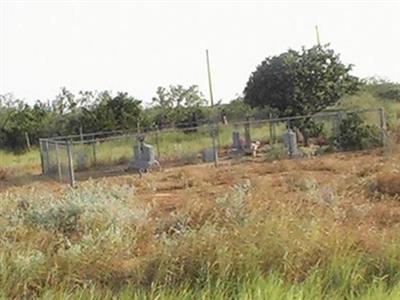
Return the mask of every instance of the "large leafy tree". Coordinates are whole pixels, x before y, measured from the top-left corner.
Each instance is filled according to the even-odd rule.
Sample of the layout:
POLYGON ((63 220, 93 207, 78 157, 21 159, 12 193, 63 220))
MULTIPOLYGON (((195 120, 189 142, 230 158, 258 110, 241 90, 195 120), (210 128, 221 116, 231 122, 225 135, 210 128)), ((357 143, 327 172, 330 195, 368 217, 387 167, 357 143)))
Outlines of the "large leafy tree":
POLYGON ((327 46, 322 46, 318 45, 308 49, 303 48, 301 51, 290 50, 277 56, 266 58, 256 69, 251 75, 244 90, 244 101, 253 107, 264 107, 268 106, 277 110, 280 116, 310 115, 318 112, 336 103, 343 95, 357 91, 359 87, 360 82, 358 78, 350 74, 353 65, 347 65, 341 62, 340 56, 327 46))

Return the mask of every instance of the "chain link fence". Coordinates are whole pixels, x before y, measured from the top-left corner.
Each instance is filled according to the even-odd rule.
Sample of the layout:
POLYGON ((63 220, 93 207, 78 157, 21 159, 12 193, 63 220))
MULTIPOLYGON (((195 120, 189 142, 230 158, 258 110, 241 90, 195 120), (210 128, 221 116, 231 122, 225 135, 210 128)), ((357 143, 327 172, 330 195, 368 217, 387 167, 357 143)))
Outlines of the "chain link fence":
POLYGON ((204 162, 213 162, 217 164, 218 160, 226 160, 253 154, 256 147, 257 157, 264 159, 277 159, 294 155, 287 148, 284 138, 286 133, 290 130, 295 136, 296 156, 301 157, 325 153, 326 152, 364 149, 386 144, 386 123, 383 109, 366 109, 355 111, 336 111, 320 113, 312 116, 303 116, 284 118, 271 118, 264 120, 250 120, 229 124, 222 124, 211 122, 199 126, 180 129, 170 128, 139 133, 135 132, 119 131, 102 132, 44 139, 40 139, 40 149, 43 174, 62 182, 73 185, 76 179, 80 179, 111 174, 119 174, 126 171, 129 162, 134 159, 134 147, 139 143, 138 136, 144 136, 146 144, 151 145, 155 158, 160 164, 162 168, 185 164, 194 164, 204 162))

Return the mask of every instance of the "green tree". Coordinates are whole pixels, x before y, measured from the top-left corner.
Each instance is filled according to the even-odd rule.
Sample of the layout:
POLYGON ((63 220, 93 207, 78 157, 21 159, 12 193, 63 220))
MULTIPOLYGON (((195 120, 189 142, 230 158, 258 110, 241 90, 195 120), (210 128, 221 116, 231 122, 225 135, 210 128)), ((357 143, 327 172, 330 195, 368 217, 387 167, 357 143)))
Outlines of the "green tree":
MULTIPOLYGON (((352 93, 358 90, 360 86, 360 80, 356 77, 351 75, 352 65, 347 65, 341 62, 340 56, 327 46, 321 46, 317 45, 309 49, 302 48, 300 52, 294 50, 290 50, 277 56, 266 58, 256 69, 251 75, 244 90, 244 98, 246 103, 253 107, 270 107, 277 110, 280 116, 312 115, 336 103, 346 94, 352 93)), ((310 126, 311 122, 311 118, 306 118, 302 123, 298 125, 307 139, 307 130, 310 126)))
POLYGON ((224 114, 226 115, 229 121, 231 121, 236 120, 236 121, 245 119, 246 116, 250 116, 254 113, 251 108, 246 102, 245 104, 243 97, 239 96, 237 96, 237 97, 226 104, 221 104, 217 106, 216 106, 219 110, 220 115, 224 114))
POLYGON ((50 108, 43 103, 38 101, 32 106, 30 106, 20 100, 16 100, 9 97, 1 96, 0 115, 0 147, 10 149, 16 151, 21 151, 26 149, 27 143, 26 145, 25 133, 28 133, 32 144, 36 144, 40 136, 48 136, 54 129, 54 127, 49 125, 50 121, 54 118, 50 108), (8 98, 8 100, 3 100, 8 98))
POLYGON ((186 88, 181 85, 170 85, 169 88, 158 87, 156 92, 157 96, 152 98, 152 103, 155 110, 158 110, 155 117, 155 122, 159 124, 185 122, 192 118, 194 114, 198 116, 202 115, 202 108, 207 102, 206 100, 196 85, 192 85, 186 88))
POLYGON ((81 123, 86 132, 91 131, 114 130, 124 130, 136 128, 138 120, 140 120, 142 112, 141 101, 125 93, 119 92, 114 98, 109 91, 105 91, 98 94, 94 102, 90 105, 82 106, 82 114, 81 123))

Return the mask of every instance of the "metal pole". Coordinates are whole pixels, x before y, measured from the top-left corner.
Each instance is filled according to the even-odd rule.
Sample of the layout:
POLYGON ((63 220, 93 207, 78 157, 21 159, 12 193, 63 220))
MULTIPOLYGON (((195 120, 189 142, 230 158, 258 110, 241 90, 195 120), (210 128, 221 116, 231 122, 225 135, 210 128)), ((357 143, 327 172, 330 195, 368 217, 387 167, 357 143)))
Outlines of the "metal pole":
POLYGON ((59 154, 59 147, 57 142, 55 142, 56 154, 56 160, 58 169, 59 181, 60 182, 62 182, 62 173, 60 161, 59 154))
POLYGON ((155 135, 156 133, 156 140, 157 156, 157 160, 160 161, 160 154, 159 139, 159 129, 157 128, 155 135))
POLYGON ((215 106, 214 105, 213 95, 212 86, 211 73, 210 68, 209 57, 209 53, 207 48, 206 51, 206 56, 207 64, 208 78, 209 88, 211 107, 215 106))
MULTIPOLYGON (((273 140, 272 133, 272 122, 270 121, 268 122, 269 128, 269 142, 271 145, 273 140)), ((272 119, 272 115, 270 112, 269 117, 269 119, 272 119)))
POLYGON ((250 149, 251 145, 251 140, 250 125, 250 121, 248 116, 246 119, 246 123, 244 124, 244 128, 245 142, 247 149, 250 149))
POLYGON ((97 164, 97 159, 96 146, 96 142, 95 137, 93 134, 92 141, 92 148, 93 156, 93 160, 95 167, 97 164))
POLYGON ((80 129, 80 137, 82 143, 84 139, 83 134, 83 128, 81 124, 80 129))
POLYGON ((44 160, 43 153, 43 149, 42 140, 40 139, 39 141, 40 153, 41 167, 42 171, 42 175, 45 175, 44 160))
POLYGON ((68 160, 69 174, 69 178, 71 187, 74 187, 75 183, 74 173, 73 160, 72 149, 72 145, 70 141, 67 141, 67 148, 68 160))
POLYGON ((216 128, 215 123, 212 123, 211 126, 212 145, 213 149, 214 159, 214 166, 217 167, 218 165, 218 155, 216 139, 216 128))
POLYGON ((45 172, 47 175, 49 171, 50 160, 49 153, 49 145, 47 140, 46 139, 45 145, 46 157, 45 172))
MULTIPOLYGON (((207 48, 206 50, 206 57, 207 65, 208 77, 209 87, 210 99, 211 109, 213 117, 214 119, 214 104, 212 88, 212 84, 210 67, 209 58, 209 53, 207 48)), ((212 136, 212 143, 214 155, 214 164, 216 168, 218 165, 218 153, 216 145, 216 126, 212 126, 212 132, 211 130, 212 136)), ((212 125, 215 125, 215 120, 213 122, 214 124, 212 125)))
POLYGON ((383 108, 380 108, 379 111, 380 126, 381 132, 382 145, 385 146, 386 146, 387 142, 386 137, 386 124, 385 113, 383 108))
POLYGON ((317 43, 320 47, 320 36, 319 32, 318 25, 315 26, 316 34, 317 43))

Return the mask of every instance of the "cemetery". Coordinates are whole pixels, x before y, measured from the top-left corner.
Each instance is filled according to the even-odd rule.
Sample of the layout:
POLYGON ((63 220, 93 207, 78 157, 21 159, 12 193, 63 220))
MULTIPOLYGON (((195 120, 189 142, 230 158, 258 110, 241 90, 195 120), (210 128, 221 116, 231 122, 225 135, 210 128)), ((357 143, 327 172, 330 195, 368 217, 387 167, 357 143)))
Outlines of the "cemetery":
POLYGON ((42 168, 43 174, 58 181, 68 183, 73 186, 76 180, 93 177, 95 173, 100 176, 125 172, 137 173, 141 176, 150 171, 155 171, 174 166, 202 163, 212 163, 217 167, 220 162, 239 162, 243 160, 278 159, 282 157, 294 158, 308 157, 326 152, 349 150, 344 145, 340 145, 341 127, 342 122, 356 116, 363 120, 376 136, 376 142, 368 146, 385 145, 386 127, 385 117, 382 109, 362 109, 364 110, 326 112, 310 116, 303 116, 262 120, 247 120, 229 125, 211 123, 200 126, 189 132, 174 128, 141 132, 107 132, 91 133, 72 136, 41 139, 40 144, 42 168), (309 145, 305 145, 304 138, 296 124, 305 119, 310 119, 322 129, 310 137, 309 145))

